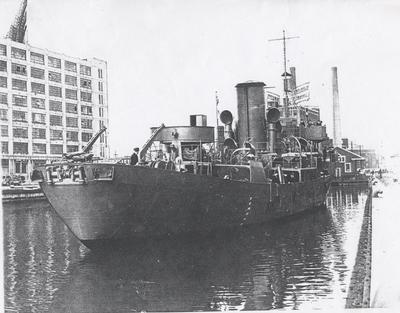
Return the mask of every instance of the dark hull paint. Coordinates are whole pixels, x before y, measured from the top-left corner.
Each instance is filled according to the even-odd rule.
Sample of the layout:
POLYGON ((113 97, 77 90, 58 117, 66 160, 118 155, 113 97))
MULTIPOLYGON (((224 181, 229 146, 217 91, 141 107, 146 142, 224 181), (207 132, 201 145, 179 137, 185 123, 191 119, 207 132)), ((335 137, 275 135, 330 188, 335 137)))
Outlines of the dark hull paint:
POLYGON ((275 219, 289 216, 324 205, 328 186, 327 180, 323 178, 310 182, 284 185, 253 183, 225 180, 220 178, 135 166, 114 165, 114 177, 112 181, 99 181, 91 179, 90 173, 97 167, 112 165, 88 164, 84 166, 89 181, 84 184, 71 183, 41 184, 44 193, 57 213, 78 239, 89 246, 98 241, 110 241, 130 238, 163 236, 186 232, 208 232, 223 227, 234 227, 267 222, 275 219))

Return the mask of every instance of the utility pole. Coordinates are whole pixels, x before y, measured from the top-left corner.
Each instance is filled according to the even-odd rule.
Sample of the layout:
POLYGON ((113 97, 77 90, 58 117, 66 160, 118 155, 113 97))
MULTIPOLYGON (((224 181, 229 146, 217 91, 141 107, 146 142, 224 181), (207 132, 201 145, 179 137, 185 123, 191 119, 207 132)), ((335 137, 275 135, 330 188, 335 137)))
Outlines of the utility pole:
POLYGON ((291 75, 287 72, 287 68, 286 47, 286 40, 301 38, 298 36, 286 37, 286 34, 284 29, 283 32, 283 37, 269 40, 267 41, 283 41, 283 57, 284 63, 283 61, 284 69, 284 73, 282 74, 284 85, 284 92, 285 96, 283 105, 284 111, 284 116, 288 118, 288 106, 289 102, 288 93, 289 92, 288 88, 288 79, 289 79, 291 75))

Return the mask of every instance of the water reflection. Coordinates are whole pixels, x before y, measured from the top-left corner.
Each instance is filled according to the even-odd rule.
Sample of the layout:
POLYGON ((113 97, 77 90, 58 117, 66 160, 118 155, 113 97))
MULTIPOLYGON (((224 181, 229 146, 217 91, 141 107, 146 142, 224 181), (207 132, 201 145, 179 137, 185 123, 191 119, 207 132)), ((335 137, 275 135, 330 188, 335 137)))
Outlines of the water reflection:
POLYGON ((327 209, 272 225, 255 226, 241 231, 223 231, 204 236, 188 236, 160 241, 147 240, 119 250, 110 250, 93 253, 78 243, 45 203, 33 208, 5 207, 6 269, 6 299, 7 307, 27 312, 79 312, 83 310, 88 312, 179 311, 208 310, 247 310, 280 308, 295 309, 344 307, 352 267, 354 263, 366 194, 361 190, 349 190, 333 189, 327 199, 327 209))

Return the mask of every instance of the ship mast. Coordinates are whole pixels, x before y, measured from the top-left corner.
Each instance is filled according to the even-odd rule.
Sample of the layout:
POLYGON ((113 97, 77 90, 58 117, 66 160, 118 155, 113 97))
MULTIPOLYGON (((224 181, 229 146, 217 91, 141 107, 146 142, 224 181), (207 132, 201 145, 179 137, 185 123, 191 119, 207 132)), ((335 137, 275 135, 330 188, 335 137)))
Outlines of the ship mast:
POLYGON ((283 57, 284 73, 282 74, 284 86, 284 92, 285 96, 284 100, 283 105, 284 116, 287 117, 289 116, 288 111, 289 98, 288 96, 289 88, 288 79, 289 79, 291 75, 287 71, 287 67, 286 46, 286 40, 301 38, 298 36, 286 37, 285 30, 283 30, 283 37, 281 38, 271 39, 268 41, 283 41, 283 57))

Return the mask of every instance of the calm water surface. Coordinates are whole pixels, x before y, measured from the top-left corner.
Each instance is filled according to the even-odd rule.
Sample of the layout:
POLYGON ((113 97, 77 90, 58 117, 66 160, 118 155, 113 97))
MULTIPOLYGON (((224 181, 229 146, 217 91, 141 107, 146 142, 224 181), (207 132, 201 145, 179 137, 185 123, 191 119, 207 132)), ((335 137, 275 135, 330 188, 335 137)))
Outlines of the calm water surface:
POLYGON ((366 195, 365 191, 354 189, 347 190, 333 189, 327 199, 327 209, 270 225, 265 225, 228 233, 224 231, 200 237, 186 236, 160 241, 147 241, 133 245, 122 251, 111 250, 94 253, 81 245, 63 224, 46 202, 34 202, 4 205, 5 300, 8 312, 117 312, 164 311, 241 310, 272 309, 343 308, 355 259, 366 195))

